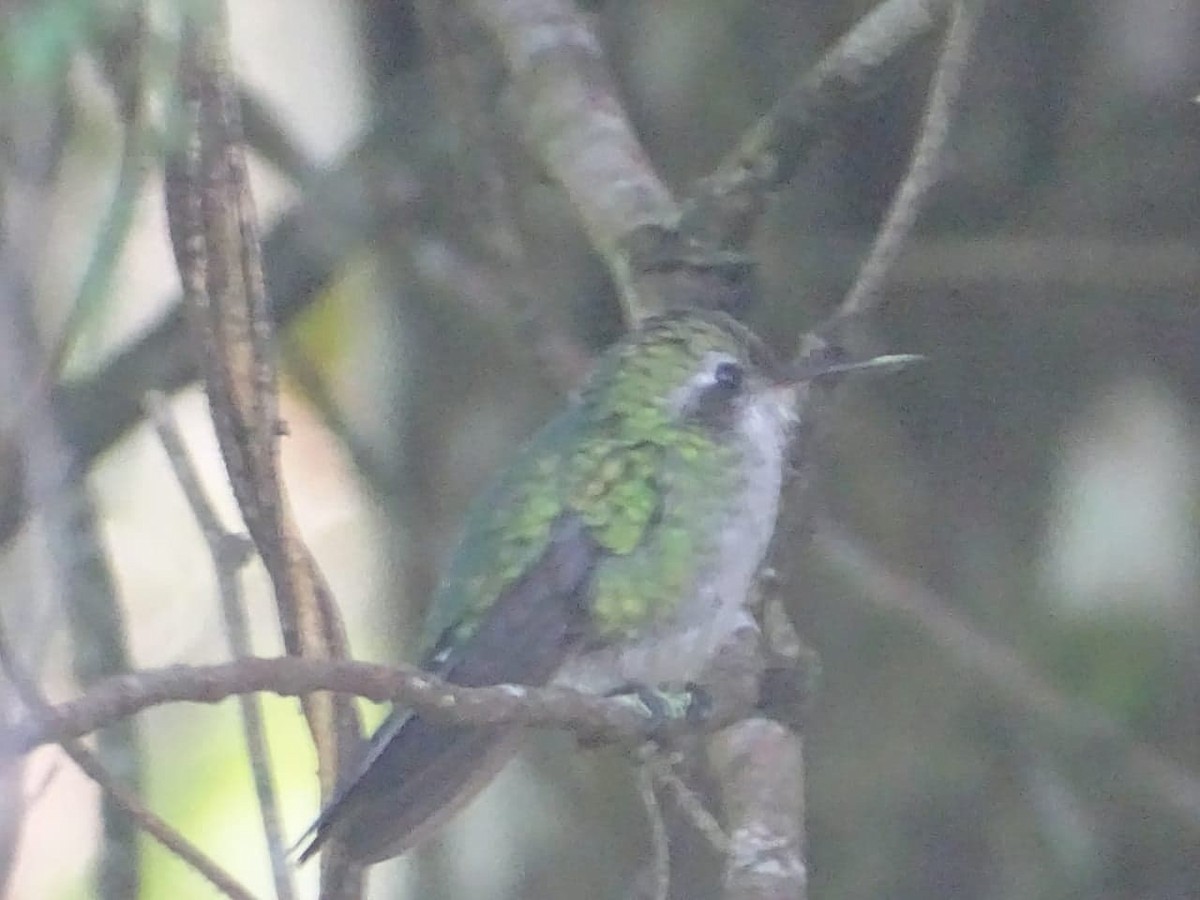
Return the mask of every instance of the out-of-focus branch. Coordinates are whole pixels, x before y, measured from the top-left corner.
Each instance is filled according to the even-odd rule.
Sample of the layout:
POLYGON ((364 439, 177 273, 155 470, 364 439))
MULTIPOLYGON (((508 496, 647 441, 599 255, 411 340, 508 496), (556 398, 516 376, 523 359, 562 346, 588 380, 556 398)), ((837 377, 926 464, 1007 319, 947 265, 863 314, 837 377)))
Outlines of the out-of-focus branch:
MULTIPOLYGON (((118 101, 124 130, 121 156, 113 196, 96 232, 96 241, 58 342, 40 363, 49 378, 60 371, 76 340, 85 331, 88 320, 108 297, 113 276, 134 217, 136 202, 157 150, 152 121, 153 52, 145 2, 136 2, 119 18, 125 36, 123 82, 118 101)), ((62 572, 77 678, 82 685, 127 670, 130 666, 124 615, 87 484, 86 467, 77 448, 70 446, 72 485, 65 519, 67 558, 73 563, 62 572)), ((108 898, 124 898, 136 893, 140 882, 139 828, 155 827, 154 815, 142 807, 136 796, 142 781, 142 750, 134 723, 124 723, 99 735, 94 759, 72 754, 88 774, 106 788, 102 805, 105 834, 98 895, 108 898)), ((56 430, 63 431, 61 410, 55 408, 56 430)), ((28 459, 28 468, 42 464, 28 459)), ((61 395, 54 396, 56 408, 61 395)))
MULTIPOLYGON (((164 395, 152 394, 147 397, 147 405, 157 433, 208 547, 216 576, 226 632, 234 658, 252 655, 252 650, 239 573, 250 552, 249 542, 242 536, 226 532, 204 492, 164 395)), ((288 900, 294 896, 277 799, 271 775, 261 704, 257 696, 243 695, 239 699, 250 765, 271 863, 277 899, 288 900)))
MULTIPOLYGON (((66 64, 60 71, 12 97, 4 120, 5 168, 0 177, 4 192, 0 215, 0 380, 11 408, 3 410, 6 435, 15 444, 13 476, 22 480, 21 494, 38 515, 48 577, 62 603, 71 636, 72 662, 77 681, 84 684, 128 669, 124 622, 79 456, 63 434, 61 412, 50 389, 51 355, 44 351, 37 324, 36 306, 38 267, 49 261, 44 253, 47 213, 66 143, 66 64)), ((138 832, 125 813, 125 802, 112 791, 104 791, 100 803, 103 833, 95 894, 103 899, 136 895, 140 879, 138 832)), ((96 753, 79 757, 80 765, 99 780, 137 785, 141 779, 141 751, 132 722, 108 729, 98 736, 96 753)), ((23 689, 13 662, 14 689, 23 689)))
MULTIPOLYGON (((395 170, 385 176, 376 171, 371 160, 378 152, 383 129, 376 128, 338 164, 308 183, 302 202, 283 215, 271 229, 263 244, 264 268, 274 296, 269 310, 277 327, 284 327, 314 302, 331 279, 351 248, 392 221, 412 216, 423 198, 417 182, 407 173, 395 170)), ((177 304, 156 324, 89 377, 61 385, 56 392, 64 434, 85 469, 141 419, 141 399, 151 390, 174 392, 194 382, 199 376, 182 306, 177 304)), ((22 493, 18 454, 0 435, 0 547, 16 534, 28 510, 22 493)))
MULTIPOLYGON (((949 283, 961 290, 983 290, 995 296, 994 301, 1018 310, 1031 290, 1058 293, 1133 295, 1176 294, 1182 286, 1200 281, 1200 261, 1193 242, 1183 239, 1112 239, 1088 235, 1048 232, 1026 236, 996 233, 980 235, 954 234, 920 235, 912 237, 889 273, 888 285, 900 294, 942 292, 949 283)), ((845 282, 847 273, 861 257, 861 241, 834 235, 814 236, 801 261, 805 275, 818 292, 829 292, 845 282)))
MULTIPOLYGON (((0 99, 0 139, 6 148, 0 179, 0 443, 0 501, 23 506, 29 496, 40 504, 64 494, 62 452, 29 470, 24 459, 41 446, 61 450, 46 401, 45 382, 37 377, 39 335, 31 326, 38 248, 44 240, 49 213, 47 197, 60 165, 65 141, 64 71, 27 93, 9 92, 0 99)), ((13 756, 4 731, 0 768, 5 804, 0 810, 0 860, 0 893, 6 893, 27 804, 22 788, 25 769, 22 759, 13 756)), ((45 642, 34 626, 40 612, 35 596, 21 595, 19 587, 3 598, 35 650, 44 650, 45 642), (20 595, 21 604, 11 602, 20 595)), ((0 711, 6 727, 22 712, 23 703, 11 678, 0 681, 0 711)))
POLYGON ((543 301, 558 287, 550 282, 555 268, 547 265, 547 250, 527 232, 533 223, 521 213, 526 206, 522 187, 528 179, 528 168, 512 165, 520 155, 508 103, 497 103, 496 84, 503 67, 491 36, 465 4, 417 3, 417 12, 430 58, 428 67, 443 119, 452 127, 461 150, 452 162, 455 189, 445 193, 445 232, 454 236, 453 242, 437 234, 412 235, 401 261, 424 289, 443 288, 470 304, 480 306, 485 317, 497 316, 527 341, 552 382, 574 385, 579 381, 561 380, 561 356, 570 344, 563 311, 543 301))
MULTIPOLYGON (((130 667, 126 622, 101 532, 100 524, 85 476, 69 448, 64 448, 68 466, 61 494, 50 506, 40 505, 41 521, 48 531, 54 583, 62 595, 73 652, 73 667, 76 681, 84 686, 126 670, 130 667)), ((140 881, 138 831, 124 813, 125 801, 105 793, 101 806, 104 834, 99 870, 97 896, 114 900, 134 894, 140 881)), ((143 756, 141 743, 134 723, 121 723, 98 734, 94 761, 129 793, 135 793, 142 782, 143 756)), ((26 458, 25 468, 32 480, 40 479, 35 470, 54 463, 55 456, 44 443, 38 458, 26 458)), ((36 508, 38 499, 30 492, 36 508)))
POLYGON ((509 70, 528 140, 553 176, 562 184, 592 243, 608 265, 624 303, 627 319, 632 323, 663 305, 663 298, 652 294, 630 262, 630 248, 637 232, 673 230, 679 211, 637 138, 618 95, 599 42, 585 17, 566 0, 472 0, 471 8, 496 39, 509 70))
MULTIPOLYGON (((532 688, 513 684, 468 688, 448 683, 414 667, 394 667, 344 660, 311 660, 292 657, 272 658, 247 657, 230 663, 202 666, 180 665, 125 674, 96 685, 77 698, 52 707, 45 718, 19 723, 12 729, 10 741, 17 753, 42 744, 76 738, 155 706, 173 702, 216 703, 237 695, 265 691, 284 696, 301 696, 321 690, 413 707, 432 719, 458 724, 484 725, 506 723, 534 726, 567 726, 589 735, 647 737, 647 729, 658 724, 642 705, 625 697, 599 697, 562 688, 532 688)), ((712 728, 723 723, 714 719, 712 728)))
POLYGON ((838 315, 843 317, 857 316, 878 304, 885 281, 908 239, 927 195, 941 174, 953 111, 960 93, 966 65, 976 26, 982 13, 983 0, 960 0, 955 4, 940 60, 934 75, 921 125, 908 168, 895 194, 868 256, 861 267, 855 282, 840 306, 838 315))
POLYGON ((851 29, 813 69, 802 75, 750 130, 717 169, 699 182, 685 208, 680 229, 686 240, 703 246, 739 249, 747 245, 772 193, 788 182, 819 140, 829 133, 832 126, 855 110, 858 100, 878 89, 904 51, 936 30, 950 8, 951 0, 885 0, 851 29))
MULTIPOLYGON (((263 240, 264 271, 272 292, 269 310, 276 327, 283 327, 311 305, 330 281, 351 248, 392 219, 411 216, 422 197, 416 181, 401 171, 384 180, 375 177, 366 159, 376 152, 377 133, 373 133, 340 164, 313 181, 300 204, 283 215, 263 240)), ((87 461, 102 453, 141 419, 141 399, 151 390, 174 392, 195 381, 199 374, 189 340, 183 307, 177 304, 154 326, 87 379, 66 384, 61 389, 67 436, 87 461)), ((11 531, 0 532, 0 541, 9 538, 11 531)))
POLYGON ((1070 698, 1030 668, 1012 650, 977 631, 943 599, 925 585, 894 570, 836 524, 821 519, 813 540, 815 549, 862 592, 863 597, 888 614, 899 614, 917 625, 959 668, 981 677, 1016 708, 1050 723, 1058 734, 1068 738, 1074 746, 1087 745, 1114 753, 1128 780, 1165 808, 1172 809, 1200 827, 1200 777, 1148 746, 1133 739, 1118 722, 1098 708, 1076 698, 1070 698))
MULTIPOLYGON (((99 786, 108 800, 113 803, 142 830, 206 879, 222 894, 235 900, 254 900, 253 896, 229 874, 167 823, 142 804, 137 794, 112 776, 93 754, 75 738, 64 738, 58 742, 77 766, 99 786)), ((2 623, 0 621, 0 665, 34 720, 43 723, 56 721, 54 709, 46 701, 36 684, 16 658, 2 623)))
POLYGON ((66 360, 87 321, 107 298, 112 279, 133 221, 137 201, 154 155, 156 134, 151 126, 150 105, 149 36, 144 5, 136 3, 126 16, 117 17, 121 23, 119 40, 121 68, 112 78, 119 83, 116 94, 124 128, 122 150, 113 196, 96 232, 96 242, 67 319, 61 330, 61 338, 52 352, 48 367, 49 372, 57 374, 66 360))

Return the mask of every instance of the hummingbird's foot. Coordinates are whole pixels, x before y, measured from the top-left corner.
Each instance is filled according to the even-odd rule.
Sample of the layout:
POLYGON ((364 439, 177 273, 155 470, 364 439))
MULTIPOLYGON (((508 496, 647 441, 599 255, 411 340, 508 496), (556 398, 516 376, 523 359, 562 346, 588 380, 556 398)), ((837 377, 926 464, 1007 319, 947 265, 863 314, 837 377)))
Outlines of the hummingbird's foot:
POLYGON ((646 736, 653 739, 669 736, 679 731, 681 726, 694 727, 706 721, 713 708, 711 695, 703 686, 690 682, 681 690, 652 687, 644 684, 632 683, 610 692, 607 696, 633 704, 647 717, 646 736))

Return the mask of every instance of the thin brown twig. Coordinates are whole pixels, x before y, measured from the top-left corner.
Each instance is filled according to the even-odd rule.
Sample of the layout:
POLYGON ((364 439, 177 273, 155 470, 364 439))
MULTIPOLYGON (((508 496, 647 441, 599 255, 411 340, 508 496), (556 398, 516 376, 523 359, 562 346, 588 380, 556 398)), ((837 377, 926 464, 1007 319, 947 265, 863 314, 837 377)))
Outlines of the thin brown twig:
POLYGON ((699 181, 685 207, 679 230, 689 239, 703 245, 737 249, 746 247, 773 193, 791 180, 801 163, 836 122, 850 113, 860 99, 875 90, 903 53, 934 30, 943 19, 951 0, 885 0, 865 16, 811 69, 799 77, 711 174, 699 181))
POLYGON ((249 258, 244 235, 254 224, 246 221, 247 185, 238 111, 227 77, 229 63, 224 43, 224 21, 185 23, 179 78, 184 101, 186 144, 167 166, 166 192, 171 234, 186 301, 192 312, 214 424, 231 484, 245 523, 273 579, 278 577, 280 616, 287 652, 300 653, 296 605, 288 580, 278 573, 286 572, 286 549, 280 546, 281 503, 277 446, 279 428, 274 374, 267 330, 261 276, 249 258))
MULTIPOLYGON (((222 2, 209 15, 195 14, 185 20, 179 69, 186 140, 181 151, 171 157, 166 174, 166 194, 170 235, 201 355, 211 414, 227 473, 246 525, 272 582, 285 648, 289 654, 320 659, 346 656, 346 639, 340 612, 314 556, 303 541, 289 504, 279 469, 280 425, 273 341, 254 200, 249 186, 240 116, 227 43, 227 16, 222 2)), ((333 793, 342 769, 356 759, 362 746, 357 712, 349 699, 320 693, 301 700, 317 752, 320 781, 325 797, 333 793)), ((350 896, 357 892, 357 869, 338 853, 327 855, 322 866, 322 892, 331 896, 350 896)))
POLYGON ((955 107, 960 94, 973 37, 983 9, 983 0, 956 0, 939 62, 935 72, 917 140, 913 149, 909 165, 874 241, 870 252, 860 269, 854 284, 839 307, 838 316, 844 317, 856 316, 879 304, 888 275, 904 246, 923 207, 924 201, 942 173, 948 136, 955 107))
MULTIPOLYGON (((57 741, 74 763, 143 830, 171 853, 190 866, 223 894, 235 900, 254 900, 253 895, 229 874, 165 821, 146 807, 134 792, 115 780, 94 754, 72 737, 57 741)), ((56 714, 14 653, 3 624, 0 618, 0 665, 32 717, 41 724, 55 721, 56 714)))
MULTIPOLYGON (((244 537, 226 531, 206 495, 164 394, 152 393, 145 398, 149 414, 170 464, 202 533, 210 554, 218 585, 218 593, 231 652, 235 658, 250 656, 252 650, 239 573, 249 553, 250 544, 244 537)), ((295 896, 277 798, 273 782, 260 699, 253 695, 238 697, 252 776, 269 853, 277 898, 288 900, 295 896)))
MULTIPOLYGON (((537 688, 508 684, 470 688, 450 684, 412 666, 387 666, 347 660, 314 660, 292 657, 267 658, 249 657, 230 662, 205 666, 180 665, 136 671, 101 681, 74 699, 52 707, 52 717, 14 724, 10 739, 15 752, 25 752, 41 744, 79 737, 150 708, 172 702, 216 703, 241 694, 266 691, 283 696, 300 696, 317 691, 329 691, 412 707, 428 718, 458 724, 519 724, 528 726, 567 727, 589 734, 642 738, 652 723, 639 704, 626 702, 621 698, 601 697, 562 688, 537 688)), ((717 728, 737 715, 733 712, 706 725, 717 728)))

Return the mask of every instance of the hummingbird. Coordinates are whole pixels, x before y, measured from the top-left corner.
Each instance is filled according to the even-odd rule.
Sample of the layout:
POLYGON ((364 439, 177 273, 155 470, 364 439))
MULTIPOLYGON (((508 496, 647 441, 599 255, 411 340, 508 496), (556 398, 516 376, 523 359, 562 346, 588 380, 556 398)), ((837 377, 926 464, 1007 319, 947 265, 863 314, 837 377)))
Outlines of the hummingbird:
MULTIPOLYGON (((509 468, 476 504, 427 615, 423 669, 457 685, 556 685, 604 695, 637 686, 665 689, 695 682, 722 644, 743 629, 758 629, 750 606, 753 583, 774 532, 785 468, 802 392, 816 378, 854 369, 901 366, 913 357, 879 357, 859 363, 815 362, 781 365, 751 331, 721 312, 687 311, 654 316, 606 352, 574 402, 531 439, 509 468)), ((401 854, 430 835, 489 783, 519 747, 519 727, 446 724, 397 707, 374 733, 357 774, 342 786, 306 833, 301 863, 332 840, 355 862, 370 864, 401 854)))

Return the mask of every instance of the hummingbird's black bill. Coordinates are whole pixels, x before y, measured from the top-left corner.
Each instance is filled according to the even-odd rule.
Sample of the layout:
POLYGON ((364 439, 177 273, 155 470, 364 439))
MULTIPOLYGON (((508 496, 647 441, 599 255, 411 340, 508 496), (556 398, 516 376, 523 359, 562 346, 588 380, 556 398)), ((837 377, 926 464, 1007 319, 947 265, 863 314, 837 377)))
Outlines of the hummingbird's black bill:
POLYGON ((883 374, 898 371, 913 364, 924 361, 925 357, 915 354, 890 354, 857 361, 839 361, 817 360, 810 358, 802 359, 785 369, 783 380, 788 383, 803 383, 851 372, 868 371, 883 374))

